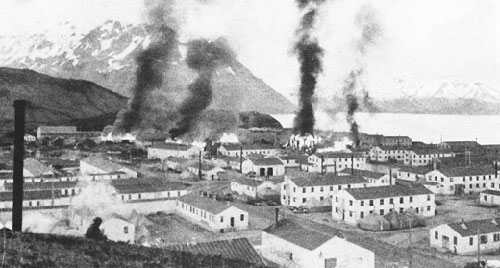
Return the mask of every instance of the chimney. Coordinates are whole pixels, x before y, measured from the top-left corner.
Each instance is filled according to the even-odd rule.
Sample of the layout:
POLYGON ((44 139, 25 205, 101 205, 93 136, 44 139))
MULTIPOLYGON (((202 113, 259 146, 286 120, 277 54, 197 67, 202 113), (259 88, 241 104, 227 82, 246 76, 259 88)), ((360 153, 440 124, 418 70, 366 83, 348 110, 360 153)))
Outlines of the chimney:
POLYGON ((14 135, 13 176, 13 198, 12 221, 12 230, 16 232, 22 232, 22 219, 23 187, 24 144, 25 124, 25 112, 26 100, 14 100, 14 107, 15 110, 14 119, 15 128, 14 135))
POLYGON ((279 219, 279 209, 277 206, 275 209, 275 226, 277 227, 279 219))
POLYGON ((465 224, 464 220, 462 218, 461 220, 461 227, 464 229, 468 229, 466 225, 465 224))

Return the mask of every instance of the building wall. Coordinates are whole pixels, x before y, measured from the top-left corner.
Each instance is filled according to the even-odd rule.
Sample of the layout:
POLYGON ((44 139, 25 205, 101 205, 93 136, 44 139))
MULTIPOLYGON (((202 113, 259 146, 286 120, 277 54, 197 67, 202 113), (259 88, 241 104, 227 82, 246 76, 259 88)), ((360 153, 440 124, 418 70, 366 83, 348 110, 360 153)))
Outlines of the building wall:
POLYGON ((213 214, 208 211, 192 206, 181 201, 176 201, 176 213, 181 216, 190 221, 206 229, 214 232, 218 232, 221 230, 229 231, 234 230, 244 230, 248 228, 248 213, 235 207, 230 207, 222 212, 218 214, 213 214), (230 227, 231 219, 234 218, 234 227, 230 227), (241 215, 243 215, 243 220, 240 220, 241 215))
POLYGON ((176 150, 160 148, 149 147, 148 149, 147 147, 147 157, 150 159, 164 159, 168 157, 175 157, 188 158, 199 155, 199 151, 193 148, 191 148, 187 150, 176 150))
POLYGON ((418 210, 418 215, 425 217, 430 217, 435 215, 435 194, 424 195, 402 196, 385 198, 371 199, 357 200, 344 190, 341 190, 332 200, 332 218, 338 220, 342 220, 351 225, 357 225, 358 221, 373 212, 375 212, 383 216, 394 210, 399 213, 411 208, 418 210))
POLYGON ((240 195, 245 195, 254 198, 256 198, 256 192, 257 190, 255 186, 251 186, 237 182, 238 181, 235 181, 231 182, 231 190, 236 192, 240 195))
POLYGON ((84 175, 95 174, 106 174, 110 172, 105 171, 87 163, 87 162, 81 160, 80 163, 80 173, 84 175))
MULTIPOLYGON (((257 154, 269 156, 274 156, 278 154, 278 150, 273 148, 267 149, 246 149, 244 147, 242 152, 243 156, 247 156, 253 154, 257 154)), ((224 146, 220 146, 222 147, 219 147, 218 152, 223 155, 229 156, 236 157, 240 156, 240 149, 236 150, 227 150, 224 146)))
MULTIPOLYGON (((448 250, 453 253, 457 252, 456 253, 460 255, 466 255, 477 254, 478 244, 478 238, 477 234, 470 236, 463 237, 458 233, 449 227, 449 226, 445 224, 436 227, 430 230, 429 237, 431 247, 444 249, 448 250), (454 242, 456 237, 456 243, 454 242), (436 236, 436 231, 437 233, 437 239, 436 236), (448 239, 444 238, 447 237, 448 239)), ((498 233, 492 233, 480 234, 480 237, 485 236, 487 243, 480 243, 480 249, 482 253, 495 252, 499 250, 500 246, 500 239, 496 242, 493 235, 498 234, 500 238, 500 232, 498 233)))
POLYGON ((312 258, 312 252, 304 248, 300 247, 281 238, 265 232, 262 232, 262 240, 261 253, 263 257, 283 267, 287 267, 296 268, 302 267, 306 268, 323 267, 325 266, 313 266, 311 258, 312 258))
POLYGON ((488 194, 482 192, 481 194, 480 192, 479 200, 481 205, 490 206, 499 206, 500 204, 500 196, 496 195, 488 194))
POLYGON ((329 205, 330 203, 329 199, 336 195, 340 190, 350 188, 359 188, 367 186, 363 183, 358 183, 339 185, 311 186, 300 187, 296 185, 293 181, 286 177, 285 180, 281 187, 281 202, 283 205, 294 206, 304 206, 309 201, 313 198, 318 202, 322 202, 329 205))
POLYGON ((404 161, 405 153, 406 155, 407 151, 402 149, 394 150, 385 150, 379 147, 374 147, 370 150, 369 154, 370 160, 380 162, 386 162, 390 160, 388 159, 393 159, 397 161, 404 161))
POLYGON ((285 174, 285 166, 283 165, 255 165, 251 160, 247 159, 247 160, 243 161, 242 166, 243 174, 246 174, 253 171, 254 172, 259 176, 272 176, 281 176, 285 174), (264 169, 264 175, 261 175, 261 169, 264 169), (268 171, 270 170, 268 169, 272 169, 272 173, 268 171))
POLYGON ((336 258, 337 267, 356 268, 362 267, 365 268, 375 268, 375 257, 374 253, 355 244, 347 241, 338 237, 333 238, 314 250, 312 255, 315 259, 318 266, 315 267, 325 267, 325 259, 329 259, 336 258), (321 254, 321 257, 318 256, 321 254))
POLYGON ((447 195, 451 195, 455 194, 455 190, 457 187, 457 185, 463 185, 465 193, 476 192, 480 192, 487 189, 491 187, 491 185, 499 180, 494 174, 484 175, 463 176, 459 177, 447 177, 437 170, 435 170, 426 174, 426 181, 431 182, 438 182, 444 186, 440 191, 441 194, 447 195))
POLYGON ((402 171, 397 171, 397 179, 407 181, 415 182, 425 178, 425 174, 419 174, 410 172, 402 171))
MULTIPOLYGON (((323 162, 324 172, 332 172, 339 171, 345 168, 352 168, 352 162, 350 157, 346 158, 324 158, 323 162)), ((309 172, 321 172, 321 167, 322 163, 321 158, 315 155, 311 155, 308 160, 309 168, 306 170, 309 172)), ((366 158, 358 157, 354 157, 354 169, 366 169, 366 158)))
POLYGON ((412 151, 408 151, 405 155, 404 161, 404 165, 417 166, 423 166, 432 164, 434 159, 437 159, 447 157, 454 157, 456 153, 444 153, 422 154, 416 154, 416 153, 412 151))

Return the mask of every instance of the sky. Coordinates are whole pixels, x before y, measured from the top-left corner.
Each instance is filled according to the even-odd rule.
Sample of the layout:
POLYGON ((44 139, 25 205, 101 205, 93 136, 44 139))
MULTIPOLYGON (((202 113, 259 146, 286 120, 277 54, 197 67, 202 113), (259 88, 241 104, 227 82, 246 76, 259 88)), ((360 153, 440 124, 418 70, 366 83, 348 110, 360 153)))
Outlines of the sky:
MULTIPOLYGON (((323 72, 319 78, 318 95, 334 95, 340 93, 345 79, 351 70, 363 69, 362 82, 372 96, 394 95, 399 81, 421 84, 437 84, 443 81, 480 82, 500 92, 500 0, 341 0, 327 1, 318 9, 319 13, 313 34, 324 49, 323 72), (377 24, 381 30, 380 34, 364 53, 360 52, 357 45, 361 37, 361 28, 356 18, 368 9, 372 23, 377 24)), ((173 0, 172 17, 178 22, 176 26, 183 40, 205 37, 213 38, 226 37, 236 52, 239 60, 257 76, 287 97, 297 95, 299 65, 292 48, 296 38, 295 34, 301 14, 293 0, 173 0)), ((89 30, 110 19, 128 23, 138 23, 146 21, 144 0, 1 0, 0 5, 0 35, 25 34, 42 32, 68 21, 84 31, 89 30)))

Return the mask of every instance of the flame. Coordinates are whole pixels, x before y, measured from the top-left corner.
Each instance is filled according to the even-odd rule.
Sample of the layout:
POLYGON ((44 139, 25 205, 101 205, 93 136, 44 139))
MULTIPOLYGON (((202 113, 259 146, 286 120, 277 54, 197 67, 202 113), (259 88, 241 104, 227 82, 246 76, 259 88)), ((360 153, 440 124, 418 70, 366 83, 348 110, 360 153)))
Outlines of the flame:
POLYGON ((128 141, 132 142, 136 141, 136 136, 130 133, 116 135, 112 135, 114 134, 110 132, 107 136, 101 136, 101 141, 108 141, 115 142, 128 141))
POLYGON ((199 150, 204 150, 205 146, 206 148, 206 143, 204 142, 196 141, 194 141, 190 144, 199 150))
POLYGON ((347 137, 344 137, 342 141, 335 141, 334 145, 333 147, 319 148, 317 150, 318 153, 327 152, 344 152, 348 151, 348 146, 352 146, 353 142, 347 137))
POLYGON ((288 145, 288 147, 295 149, 312 148, 316 145, 315 144, 321 143, 322 140, 321 137, 318 137, 311 134, 308 134, 303 136, 299 135, 292 135, 289 140, 288 145))
POLYGON ((221 142, 219 143, 239 143, 239 141, 238 136, 234 133, 223 133, 219 141, 221 142))

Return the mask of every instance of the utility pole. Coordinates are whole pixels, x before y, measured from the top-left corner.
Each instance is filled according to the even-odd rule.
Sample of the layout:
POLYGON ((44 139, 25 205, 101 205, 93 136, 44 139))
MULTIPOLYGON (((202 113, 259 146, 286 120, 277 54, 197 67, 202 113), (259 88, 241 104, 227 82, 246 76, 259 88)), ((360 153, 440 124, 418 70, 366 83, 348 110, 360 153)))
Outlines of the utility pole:
POLYGON ((14 103, 14 134, 13 174, 13 193, 12 198, 13 202, 12 215, 12 230, 15 232, 22 232, 23 196, 23 184, 24 176, 23 178, 24 158, 24 145, 25 123, 25 112, 26 100, 15 100, 14 103))
POLYGON ((412 221, 410 218, 409 223, 410 223, 409 230, 409 268, 412 268, 413 259, 412 246, 412 221))
POLYGON ((478 267, 480 267, 480 242, 481 244, 480 237, 480 231, 478 228, 477 232, 477 236, 478 252, 477 257, 478 267))

